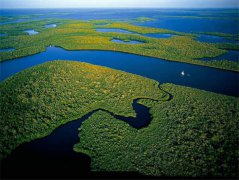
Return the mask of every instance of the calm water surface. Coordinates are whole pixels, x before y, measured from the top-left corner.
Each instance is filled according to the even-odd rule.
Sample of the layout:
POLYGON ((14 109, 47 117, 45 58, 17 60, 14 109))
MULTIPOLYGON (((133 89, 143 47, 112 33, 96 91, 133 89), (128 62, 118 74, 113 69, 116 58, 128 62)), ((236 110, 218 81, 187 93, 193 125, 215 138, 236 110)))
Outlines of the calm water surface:
POLYGON ((111 41, 115 43, 128 44, 143 44, 143 42, 134 40, 130 41, 125 41, 117 39, 112 39, 111 41))
POLYGON ((222 37, 210 35, 206 35, 202 34, 203 35, 197 35, 199 36, 196 40, 201 42, 214 43, 229 43, 238 44, 239 42, 239 41, 233 39, 222 37))
POLYGON ((40 33, 32 29, 29 30, 25 30, 24 32, 26 32, 30 35, 34 35, 40 33))
POLYGON ((5 49, 0 49, 0 52, 10 52, 16 50, 13 48, 3 48, 5 49))
POLYGON ((146 36, 156 38, 169 38, 174 36, 176 35, 170 34, 143 34, 143 36, 146 36))
MULTIPOLYGON (((67 51, 61 48, 53 47, 48 47, 46 51, 41 53, 0 63, 0 78, 3 80, 18 72, 41 63, 57 59, 81 61, 112 68, 154 79, 162 83, 172 83, 205 90, 235 96, 239 96, 238 91, 239 77, 238 73, 199 66, 182 63, 166 61, 159 59, 124 53, 109 51, 67 51)), ((228 9, 142 9, 44 9, 20 9, 18 10, 0 10, 1 16, 5 16, 38 15, 27 19, 23 19, 19 18, 15 20, 9 18, 9 22, 0 22, 0 25, 15 23, 39 19, 52 18, 77 19, 85 20, 98 19, 104 19, 126 21, 138 18, 143 16, 151 18, 155 21, 141 22, 134 22, 135 25, 170 29, 177 31, 190 33, 213 32, 217 32, 235 34, 239 32, 238 10, 228 9)), ((13 152, 5 162, 4 167, 6 173, 11 177, 32 176, 45 177, 50 178, 50 176, 60 178, 78 177, 79 173, 89 175, 90 169, 90 158, 86 155, 78 153, 74 153, 72 149, 73 145, 79 141, 77 129, 80 127, 83 120, 88 118, 91 114, 89 114, 79 120, 76 120, 58 128, 49 136, 45 138, 26 143, 22 145, 13 152)), ((234 40, 230 40, 215 36, 200 35, 197 41, 208 42, 228 42, 235 43, 234 40)), ((148 119, 148 115, 145 107, 134 104, 135 111, 139 112, 141 118, 148 119)), ((168 38, 174 35, 164 34, 147 34, 147 36, 158 38, 168 38)), ((238 57, 238 52, 231 51, 227 54, 223 54, 220 58, 238 57)), ((44 26, 47 28, 54 28, 56 24, 51 24, 44 26)), ((113 31, 106 29, 99 32, 119 32, 119 30, 113 31)), ((140 126, 149 123, 144 121, 140 121, 140 126)), ((129 31, 121 30, 121 33, 134 33, 129 31)), ((29 34, 36 34, 36 31, 30 30, 29 34)), ((95 177, 101 177, 98 173, 95 177)), ((114 176, 120 175, 115 173, 114 176)), ((115 43, 123 43, 119 41, 115 43)))
POLYGON ((53 28, 57 26, 56 24, 48 24, 43 27, 47 28, 53 28))
POLYGON ((185 86, 196 88, 228 95, 238 96, 239 73, 222 70, 200 66, 163 60, 156 58, 142 56, 125 53, 109 51, 68 51, 61 48, 55 47, 48 47, 46 51, 41 53, 26 57, 20 58, 14 60, 6 61, 0 63, 1 67, 1 80, 2 80, 16 73, 28 68, 44 62, 60 59, 65 60, 73 60, 91 63, 91 64, 100 65, 120 70, 127 72, 136 74, 153 79, 157 80, 161 83, 172 83, 185 86), (182 71, 185 73, 182 76, 182 71))
MULTIPOLYGON (((154 19, 154 21, 144 22, 136 22, 133 24, 144 26, 164 28, 184 32, 219 32, 233 34, 237 34, 239 29, 238 10, 236 9, 53 9, 28 9, 8 10, 4 10, 0 9, 1 16, 5 16, 38 15, 30 18, 35 19, 53 18, 76 19, 87 20, 98 19, 102 19, 126 21, 138 18, 139 17, 146 17, 154 19)), ((22 19, 25 21, 27 19, 22 19)), ((3 24, 7 22, 1 23, 3 24)))
POLYGON ((96 31, 101 32, 115 32, 125 34, 138 34, 130 31, 129 31, 121 29, 111 28, 96 28, 96 31))
POLYGON ((154 33, 150 34, 152 33, 148 34, 141 34, 125 30, 121 29, 113 28, 96 28, 96 31, 101 32, 115 32, 125 34, 133 34, 145 36, 149 37, 158 38, 169 38, 176 35, 173 34, 162 34, 154 33))

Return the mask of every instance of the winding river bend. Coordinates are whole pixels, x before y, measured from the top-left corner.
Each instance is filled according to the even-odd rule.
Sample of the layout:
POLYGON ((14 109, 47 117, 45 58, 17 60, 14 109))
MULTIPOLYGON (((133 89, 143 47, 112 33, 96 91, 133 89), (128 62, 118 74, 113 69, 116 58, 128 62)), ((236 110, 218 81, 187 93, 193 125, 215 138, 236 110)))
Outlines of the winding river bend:
POLYGON ((45 52, 25 57, 3 62, 0 63, 1 71, 1 81, 12 75, 23 70, 41 63, 58 59, 65 60, 73 60, 91 63, 91 64, 100 65, 116 69, 150 78, 158 81, 161 83, 171 83, 200 89, 233 96, 239 96, 238 88, 239 80, 239 73, 233 72, 190 64, 168 61, 156 58, 148 57, 125 53, 110 51, 98 51, 94 50, 74 51, 68 51, 58 47, 48 47, 45 52))
MULTIPOLYGON (((107 111, 103 109, 98 109, 91 112, 85 115, 81 118, 77 120, 73 121, 61 126, 53 131, 49 136, 29 142, 30 143, 25 143, 16 148, 2 163, 3 167, 3 177, 10 178, 35 178, 33 177, 43 178, 47 177, 48 178, 52 177, 57 178, 69 178, 69 176, 73 178, 80 177, 97 177, 101 174, 90 172, 90 157, 86 155, 81 153, 77 153, 73 151, 73 146, 79 142, 79 138, 78 136, 79 132, 78 129, 84 121, 97 111, 104 111, 110 114, 119 120, 125 121, 130 125, 135 128, 142 128, 147 126, 151 121, 151 116, 147 107, 138 103, 139 98, 134 100, 132 104, 133 108, 136 113, 136 117, 127 117, 116 115, 114 113, 107 111)), ((115 177, 122 174, 101 173, 105 177, 115 177)), ((127 176, 131 175, 135 177, 139 174, 133 172, 129 174, 125 173, 122 175, 127 176)), ((171 94, 168 100, 172 98, 171 94)))
MULTIPOLYGON (((163 84, 167 82, 219 93, 234 96, 238 96, 238 91, 239 73, 238 73, 200 66, 182 63, 166 61, 161 59, 110 51, 69 51, 56 47, 48 47, 46 51, 41 53, 0 63, 1 69, 1 81, 16 73, 28 68, 44 62, 60 59, 67 60, 75 60, 104 66, 136 74, 156 80, 163 84)), ((86 176, 94 177, 101 175, 90 172, 90 159, 87 155, 76 153, 72 150, 74 144, 79 141, 78 130, 84 120, 100 109, 89 113, 78 120, 70 122, 56 129, 47 137, 23 144, 14 150, 12 154, 7 157, 3 162, 3 176, 12 178, 16 177, 31 178, 35 176, 40 178, 47 177, 49 178, 54 177, 69 178, 69 175, 73 177, 86 176)), ((128 118, 116 115, 111 112, 108 112, 117 119, 127 122, 134 128, 141 128, 146 126, 150 123, 151 119, 148 108, 137 103, 138 99, 135 99, 132 105, 137 115, 136 118, 128 118)), ((120 176, 114 172, 108 176, 120 176)), ((132 174, 123 173, 127 177, 132 174)), ((107 177, 107 172, 102 175, 107 177)), ((132 173, 134 177, 138 174, 132 173)))

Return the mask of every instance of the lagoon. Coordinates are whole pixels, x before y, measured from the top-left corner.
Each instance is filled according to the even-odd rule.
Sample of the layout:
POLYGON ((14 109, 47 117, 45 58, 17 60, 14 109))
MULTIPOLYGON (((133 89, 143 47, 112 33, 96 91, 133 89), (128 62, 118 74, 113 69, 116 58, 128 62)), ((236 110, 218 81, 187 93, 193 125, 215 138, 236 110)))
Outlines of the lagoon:
MULTIPOLYGON (((78 120, 72 121, 55 129, 50 135, 40 139, 34 140, 28 143, 24 143, 15 149, 7 158, 2 161, 3 166, 4 177, 13 178, 19 177, 24 178, 36 177, 37 176, 43 178, 48 176, 49 174, 54 177, 88 177, 94 175, 90 171, 90 158, 87 154, 79 153, 73 151, 73 146, 78 143, 79 139, 79 133, 78 128, 81 127, 82 123, 86 120, 93 114, 102 109, 98 109, 88 113, 78 120), (41 170, 40 176, 38 174, 40 168, 41 170)), ((151 122, 151 117, 149 113, 149 109, 145 106, 136 102, 140 99, 135 99, 132 104, 133 108, 136 113, 136 117, 127 117, 116 115, 111 112, 104 110, 103 111, 107 112, 119 120, 125 121, 133 127, 140 129, 140 128, 145 127, 151 122)))
POLYGON ((145 34, 141 34, 126 30, 114 28, 96 28, 96 31, 101 32, 115 32, 125 34, 133 34, 145 36, 149 37, 158 38, 169 38, 175 36, 174 34, 167 34, 161 33, 163 34, 155 33, 145 34))
POLYGON ((130 31, 129 31, 121 29, 109 28, 96 28, 96 31, 101 32, 115 32, 125 34, 138 34, 130 31))
POLYGON ((10 52, 16 50, 13 48, 3 48, 5 49, 0 49, 0 52, 10 52))
POLYGON ((140 44, 144 43, 144 42, 133 40, 129 41, 125 41, 117 39, 112 39, 111 42, 125 44, 140 44))
POLYGON ((175 36, 174 34, 143 34, 143 36, 146 36, 156 38, 169 38, 175 36))
POLYGON ((57 26, 56 24, 48 24, 43 27, 47 28, 53 28, 57 26))
POLYGON ((30 35, 34 35, 40 33, 32 29, 29 30, 25 30, 24 32, 28 33, 30 35))

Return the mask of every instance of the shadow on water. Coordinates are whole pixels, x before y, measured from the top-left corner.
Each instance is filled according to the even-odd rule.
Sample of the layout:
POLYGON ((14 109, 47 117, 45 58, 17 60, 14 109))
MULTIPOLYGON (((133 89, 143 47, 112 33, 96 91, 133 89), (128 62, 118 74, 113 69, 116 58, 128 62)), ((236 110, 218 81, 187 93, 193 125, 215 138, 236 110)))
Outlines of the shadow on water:
MULTIPOLYGON (((136 113, 136 117, 124 117, 102 109, 98 109, 91 112, 76 121, 73 121, 61 126, 53 131, 50 135, 44 138, 35 140, 28 143, 25 143, 16 148, 9 156, 2 161, 2 174, 3 178, 77 178, 82 177, 89 178, 100 177, 104 178, 117 177, 123 178, 124 177, 145 177, 136 172, 120 173, 116 172, 90 172, 90 164, 91 160, 89 156, 81 153, 77 153, 73 151, 73 146, 79 142, 79 133, 78 128, 81 126, 82 122, 89 118, 92 114, 100 110, 107 112, 119 120, 125 121, 133 127, 139 129, 148 126, 151 121, 151 116, 149 112, 149 108, 136 102, 141 99, 135 99, 132 105, 136 113)), ((173 97, 170 94, 169 100, 173 97)))
POLYGON ((229 51, 223 54, 213 58, 208 58, 210 57, 199 59, 202 60, 209 61, 214 60, 218 60, 218 61, 222 60, 226 60, 230 61, 239 62, 239 51, 231 50, 227 50, 229 51))

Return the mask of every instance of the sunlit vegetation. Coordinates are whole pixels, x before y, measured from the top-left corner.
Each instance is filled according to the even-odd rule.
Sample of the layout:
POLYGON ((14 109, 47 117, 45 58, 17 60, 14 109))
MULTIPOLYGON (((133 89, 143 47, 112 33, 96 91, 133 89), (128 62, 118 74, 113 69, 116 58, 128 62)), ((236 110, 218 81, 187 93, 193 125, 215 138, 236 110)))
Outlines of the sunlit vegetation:
POLYGON ((204 61, 204 62, 200 64, 204 65, 203 64, 206 66, 213 66, 211 67, 216 66, 221 67, 221 69, 236 71, 238 72, 239 70, 239 63, 234 61, 224 60, 212 60, 208 61, 204 61))
POLYGON ((135 22, 144 23, 142 22, 154 21, 155 19, 147 17, 139 17, 133 20, 135 22))
POLYGON ((0 21, 1 23, 6 22, 12 19, 10 17, 6 17, 0 16, 0 21))
POLYGON ((36 15, 20 15, 16 16, 0 16, 0 23, 12 22, 20 19, 28 19, 36 17, 36 15))
POLYGON ((111 28, 122 29, 138 33, 143 34, 153 33, 170 34, 182 35, 186 35, 190 36, 192 34, 188 34, 180 32, 169 30, 168 29, 154 28, 141 26, 137 26, 126 23, 120 22, 116 22, 102 26, 102 28, 111 28))
POLYGON ((0 87, 1 92, 0 97, 1 114, 0 118, 0 159, 8 154, 21 143, 26 142, 49 135, 54 129, 67 122, 80 118, 84 115, 96 109, 104 109, 118 115, 136 117, 132 105, 133 100, 139 98, 149 98, 157 100, 167 100, 170 96, 165 92, 160 90, 156 81, 139 76, 99 66, 90 65, 90 64, 71 61, 52 61, 23 71, 1 82, 0 87))
POLYGON ((171 84, 164 84, 160 86, 173 95, 173 100, 162 102, 157 102, 150 100, 140 100, 141 103, 150 108, 150 112, 153 118, 151 123, 148 127, 138 130, 131 127, 126 122, 118 121, 106 112, 100 111, 94 114, 83 123, 80 129, 80 142, 74 148, 75 151, 87 154, 91 157, 91 167, 93 171, 136 171, 146 175, 157 176, 165 176, 169 177, 173 176, 194 177, 238 177, 238 142, 239 134, 238 130, 239 122, 239 113, 238 98, 231 97, 171 84))
POLYGON ((117 22, 105 20, 79 21, 81 20, 67 20, 47 19, 45 20, 28 22, 13 24, 2 25, 0 31, 1 34, 6 34, 8 35, 0 38, 0 48, 15 48, 16 50, 12 52, 0 52, 0 59, 2 61, 35 54, 44 51, 48 46, 53 45, 62 47, 68 50, 107 50, 124 52, 159 58, 167 60, 189 63, 236 71, 239 71, 238 66, 230 62, 224 63, 220 63, 212 61, 208 63, 201 60, 196 60, 206 57, 210 57, 212 58, 221 55, 227 51, 217 44, 197 42, 194 35, 169 30, 165 29, 137 26, 124 22, 117 22), (134 32, 137 34, 125 34, 114 32, 97 32, 95 28, 117 28, 134 32), (166 33, 179 35, 166 39, 164 38, 160 39, 143 36, 148 33, 166 33), (136 41, 145 42, 141 44, 123 44, 110 42, 113 39, 118 39, 126 41, 136 40, 136 41), (33 36, 26 35, 28 34, 22 31, 28 29, 33 29, 40 33, 33 36), (57 24, 57 27, 53 28, 44 28, 44 25, 51 23, 57 24))
MULTIPOLYGON (((58 24, 60 22, 64 22, 64 20, 48 19, 46 20, 40 20, 17 23, 1 25, 0 32, 0 33, 7 34, 9 36, 24 35, 28 35, 28 33, 24 32, 24 30, 33 29, 40 32, 44 30, 45 29, 44 25, 56 23, 54 24, 58 24)), ((2 39, 9 39, 6 37, 2 39)), ((20 43, 22 42, 17 42, 20 43)))
POLYGON ((225 43, 216 43, 216 46, 219 48, 229 50, 235 50, 239 51, 239 44, 235 44, 225 43))

